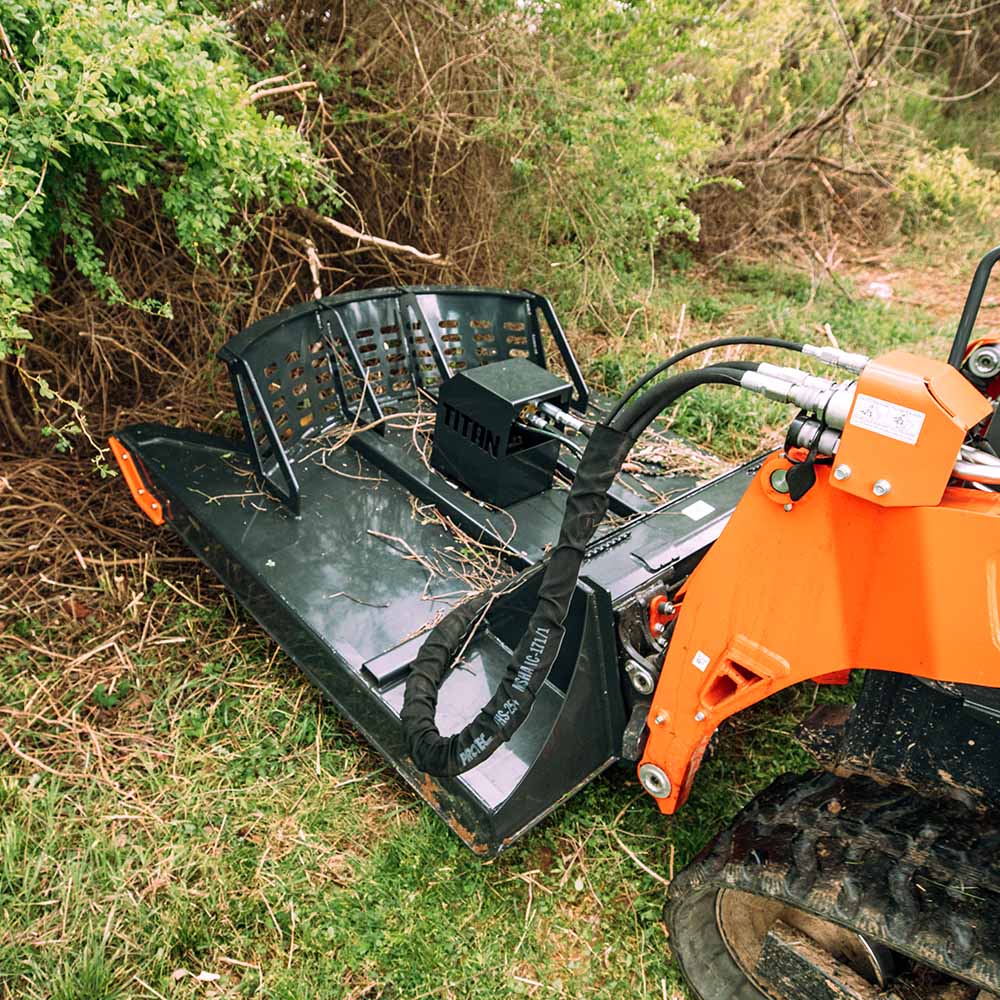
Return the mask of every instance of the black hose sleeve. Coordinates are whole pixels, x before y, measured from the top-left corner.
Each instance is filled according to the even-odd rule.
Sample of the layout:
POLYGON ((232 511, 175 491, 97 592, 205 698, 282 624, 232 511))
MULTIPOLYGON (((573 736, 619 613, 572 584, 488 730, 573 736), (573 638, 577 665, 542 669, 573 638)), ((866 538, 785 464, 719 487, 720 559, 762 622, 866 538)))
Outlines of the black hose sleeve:
POLYGON ((618 401, 608 419, 608 423, 612 423, 624 407, 634 396, 654 379, 671 367, 699 353, 721 347, 746 345, 781 348, 801 352, 805 344, 782 339, 751 336, 719 338, 699 343, 674 354, 666 359, 628 386, 618 401))
POLYGON ((699 386, 709 384, 721 384, 738 385, 745 371, 754 369, 756 363, 737 363, 738 368, 722 364, 678 374, 648 390, 644 394, 624 408, 610 422, 612 426, 627 432, 636 440, 660 413, 683 395, 699 386))
POLYGON ((691 389, 702 384, 739 384, 746 363, 735 369, 720 365, 678 375, 652 388, 620 414, 621 427, 598 424, 590 438, 569 493, 558 542, 549 557, 533 614, 495 693, 478 715, 459 732, 443 738, 436 726, 437 695, 461 642, 492 598, 485 593, 453 610, 431 631, 411 667, 406 683, 401 721, 409 752, 418 769, 435 776, 454 776, 475 767, 511 738, 528 716, 537 693, 559 653, 565 633, 564 625, 588 544, 607 511, 609 489, 640 434, 660 411, 691 389))
POLYGON ((435 724, 437 693, 461 639, 490 598, 484 594, 452 611, 432 630, 412 666, 407 680, 401 719, 411 756, 419 769, 436 776, 453 776, 474 767, 509 739, 528 716, 536 695, 558 654, 565 634, 564 624, 588 542, 607 511, 608 491, 634 442, 629 435, 599 424, 592 434, 568 496, 559 539, 548 560, 535 609, 496 692, 474 720, 457 734, 442 738, 435 724))

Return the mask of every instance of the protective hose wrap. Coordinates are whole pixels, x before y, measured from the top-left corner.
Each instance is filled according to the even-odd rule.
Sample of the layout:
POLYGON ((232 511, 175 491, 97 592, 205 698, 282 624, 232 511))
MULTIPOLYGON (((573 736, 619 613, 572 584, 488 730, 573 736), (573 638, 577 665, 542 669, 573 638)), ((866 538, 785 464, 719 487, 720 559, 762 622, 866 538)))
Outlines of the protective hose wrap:
POLYGON ((435 776, 454 776, 475 766, 508 740, 528 716, 536 695, 558 655, 565 633, 565 619, 588 544, 606 512, 609 489, 636 439, 630 434, 599 424, 592 434, 568 496, 559 539, 548 560, 534 612, 493 697, 470 723, 457 734, 442 738, 435 724, 438 691, 460 642, 492 598, 486 593, 454 609, 430 632, 409 672, 401 718, 411 757, 419 769, 435 776))

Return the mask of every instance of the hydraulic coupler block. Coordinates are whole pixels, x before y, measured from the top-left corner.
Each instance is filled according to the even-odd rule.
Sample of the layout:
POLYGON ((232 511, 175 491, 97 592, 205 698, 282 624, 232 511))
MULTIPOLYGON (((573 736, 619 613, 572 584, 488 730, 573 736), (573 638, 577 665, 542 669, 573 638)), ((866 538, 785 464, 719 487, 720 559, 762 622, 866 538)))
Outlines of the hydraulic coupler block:
POLYGON ((546 403, 562 408, 568 404, 572 394, 571 384, 525 358, 513 358, 458 372, 439 388, 431 463, 438 470, 486 502, 504 507, 551 487, 559 453, 559 442, 543 430, 534 429, 521 422, 522 415, 532 413, 546 403))

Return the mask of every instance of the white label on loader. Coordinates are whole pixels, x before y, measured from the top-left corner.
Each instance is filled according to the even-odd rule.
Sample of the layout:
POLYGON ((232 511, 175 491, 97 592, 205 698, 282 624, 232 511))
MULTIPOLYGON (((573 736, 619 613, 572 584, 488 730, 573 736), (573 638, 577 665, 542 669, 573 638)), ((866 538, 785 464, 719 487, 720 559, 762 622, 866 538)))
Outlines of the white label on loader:
POLYGON ((864 394, 858 394, 850 419, 851 424, 892 439, 912 445, 917 444, 925 418, 925 413, 864 394))
POLYGON ((693 664, 699 671, 704 672, 712 660, 707 654, 700 650, 698 650, 692 661, 693 664))
POLYGON ((697 501, 682 509, 681 513, 693 521, 699 521, 715 511, 715 507, 701 500, 697 501))

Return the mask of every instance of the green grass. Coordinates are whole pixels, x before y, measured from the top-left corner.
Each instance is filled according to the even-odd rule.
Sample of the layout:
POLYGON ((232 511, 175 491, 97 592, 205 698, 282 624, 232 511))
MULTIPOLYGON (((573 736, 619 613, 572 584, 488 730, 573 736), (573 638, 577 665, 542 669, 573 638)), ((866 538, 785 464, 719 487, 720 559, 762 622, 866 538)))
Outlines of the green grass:
MULTIPOLYGON (((0 641, 0 998, 50 1000, 130 1000, 136 998, 266 997, 281 1000, 551 997, 684 997, 661 920, 665 886, 637 865, 620 844, 666 880, 775 775, 809 765, 792 734, 815 700, 844 694, 807 685, 786 692, 725 725, 685 807, 676 818, 662 817, 625 767, 595 781, 499 859, 486 864, 473 856, 315 692, 219 589, 202 580, 196 602, 182 602, 168 586, 136 577, 93 597, 94 612, 83 621, 22 619, 0 641), (143 597, 126 612, 133 591, 143 597)), ((939 332, 930 320, 904 307, 884 308, 776 268, 734 266, 705 286, 689 274, 660 289, 657 305, 664 318, 687 302, 690 325, 683 340, 750 330, 821 341, 827 322, 842 347, 871 351, 904 344, 927 345, 939 332)), ((728 392, 704 392, 679 408, 673 425, 730 455, 783 431, 787 410, 728 392)), ((621 384, 669 350, 671 331, 652 324, 590 363, 607 384, 621 384)))
MULTIPOLYGON (((789 692, 726 728, 721 752, 706 763, 690 803, 677 819, 663 819, 624 767, 595 782, 500 859, 487 864, 474 857, 401 782, 250 624, 235 622, 228 603, 210 611, 173 604, 161 620, 154 594, 150 595, 157 644, 137 654, 145 611, 120 640, 131 664, 96 656, 78 668, 23 647, 0 658, 0 684, 5 692, 2 727, 19 751, 3 758, 0 793, 0 996, 94 1000, 148 997, 432 997, 493 998, 561 993, 573 997, 672 996, 679 989, 660 919, 665 890, 620 850, 619 838, 650 868, 669 876, 773 774, 806 764, 790 733, 815 696, 815 688, 789 692), (195 979, 202 972, 221 976, 209 983, 195 979)), ((122 626, 110 607, 86 627, 60 630, 25 621, 16 631, 38 649, 88 651, 122 626)))

